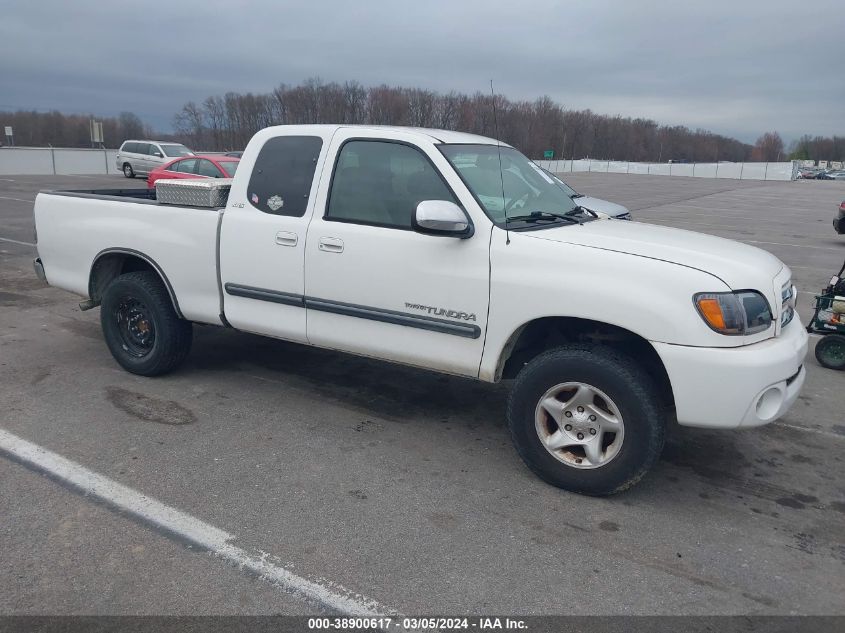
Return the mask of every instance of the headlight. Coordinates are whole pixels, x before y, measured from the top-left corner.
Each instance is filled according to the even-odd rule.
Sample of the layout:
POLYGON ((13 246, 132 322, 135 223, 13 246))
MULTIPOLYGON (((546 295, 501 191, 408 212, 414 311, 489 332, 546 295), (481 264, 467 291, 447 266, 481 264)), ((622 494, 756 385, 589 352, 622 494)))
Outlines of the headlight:
POLYGON ((737 291, 726 293, 700 293, 695 295, 693 299, 699 313, 710 328, 720 333, 728 335, 744 335, 757 333, 768 329, 772 322, 772 312, 766 299, 761 293, 754 291, 737 291))
POLYGON ((782 329, 793 319, 795 312, 795 301, 797 297, 797 289, 792 285, 791 280, 783 285, 782 290, 781 324, 782 329))

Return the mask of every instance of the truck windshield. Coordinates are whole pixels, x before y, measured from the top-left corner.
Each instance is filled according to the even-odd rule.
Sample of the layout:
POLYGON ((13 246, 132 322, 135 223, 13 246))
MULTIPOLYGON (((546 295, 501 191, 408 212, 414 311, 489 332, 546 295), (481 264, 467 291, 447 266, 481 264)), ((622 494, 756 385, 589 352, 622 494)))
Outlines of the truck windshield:
MULTIPOLYGON (((553 178, 522 154, 513 148, 484 145, 445 144, 438 147, 484 208, 489 217, 498 224, 504 225, 507 218, 528 217, 532 214, 578 214, 579 208, 553 178), (501 170, 499 155, 501 150, 501 170)), ((540 228, 544 225, 535 225, 540 228)))

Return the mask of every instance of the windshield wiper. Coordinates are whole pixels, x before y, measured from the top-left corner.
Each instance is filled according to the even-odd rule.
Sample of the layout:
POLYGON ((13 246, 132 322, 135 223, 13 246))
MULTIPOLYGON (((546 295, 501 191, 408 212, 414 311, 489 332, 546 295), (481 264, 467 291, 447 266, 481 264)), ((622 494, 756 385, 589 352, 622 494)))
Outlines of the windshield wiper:
MULTIPOLYGON (((515 221, 536 222, 543 220, 553 220, 557 219, 576 224, 582 224, 582 221, 568 214, 563 214, 541 211, 534 211, 529 214, 523 215, 506 217, 507 222, 515 221)), ((578 207, 572 211, 579 211, 581 207, 578 207)))

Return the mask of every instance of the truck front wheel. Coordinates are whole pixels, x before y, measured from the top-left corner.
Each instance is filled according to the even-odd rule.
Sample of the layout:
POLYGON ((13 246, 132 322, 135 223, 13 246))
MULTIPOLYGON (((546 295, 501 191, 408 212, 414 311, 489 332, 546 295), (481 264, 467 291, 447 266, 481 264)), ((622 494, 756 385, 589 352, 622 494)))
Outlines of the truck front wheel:
POLYGON ((101 325, 106 343, 115 360, 125 369, 132 373, 145 376, 156 376, 169 372, 181 364, 190 350, 192 339, 192 324, 178 317, 165 287, 156 273, 149 271, 139 271, 121 275, 108 285, 102 297, 101 310, 101 325))
POLYGON ((514 383, 508 402, 508 424, 515 446, 528 467, 546 482, 570 491, 599 496, 608 495, 625 490, 640 480, 660 456, 663 447, 666 421, 658 391, 648 376, 633 360, 607 347, 573 344, 543 352, 524 367, 514 383))

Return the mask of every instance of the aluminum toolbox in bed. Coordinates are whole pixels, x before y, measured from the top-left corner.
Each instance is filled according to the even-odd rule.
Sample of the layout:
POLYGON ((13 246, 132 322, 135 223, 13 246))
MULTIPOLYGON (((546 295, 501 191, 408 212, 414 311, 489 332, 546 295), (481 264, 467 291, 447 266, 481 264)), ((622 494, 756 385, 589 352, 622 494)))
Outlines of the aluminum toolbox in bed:
POLYGON ((157 201, 162 204, 216 208, 225 207, 233 179, 213 178, 207 179, 160 179, 155 182, 157 201))

